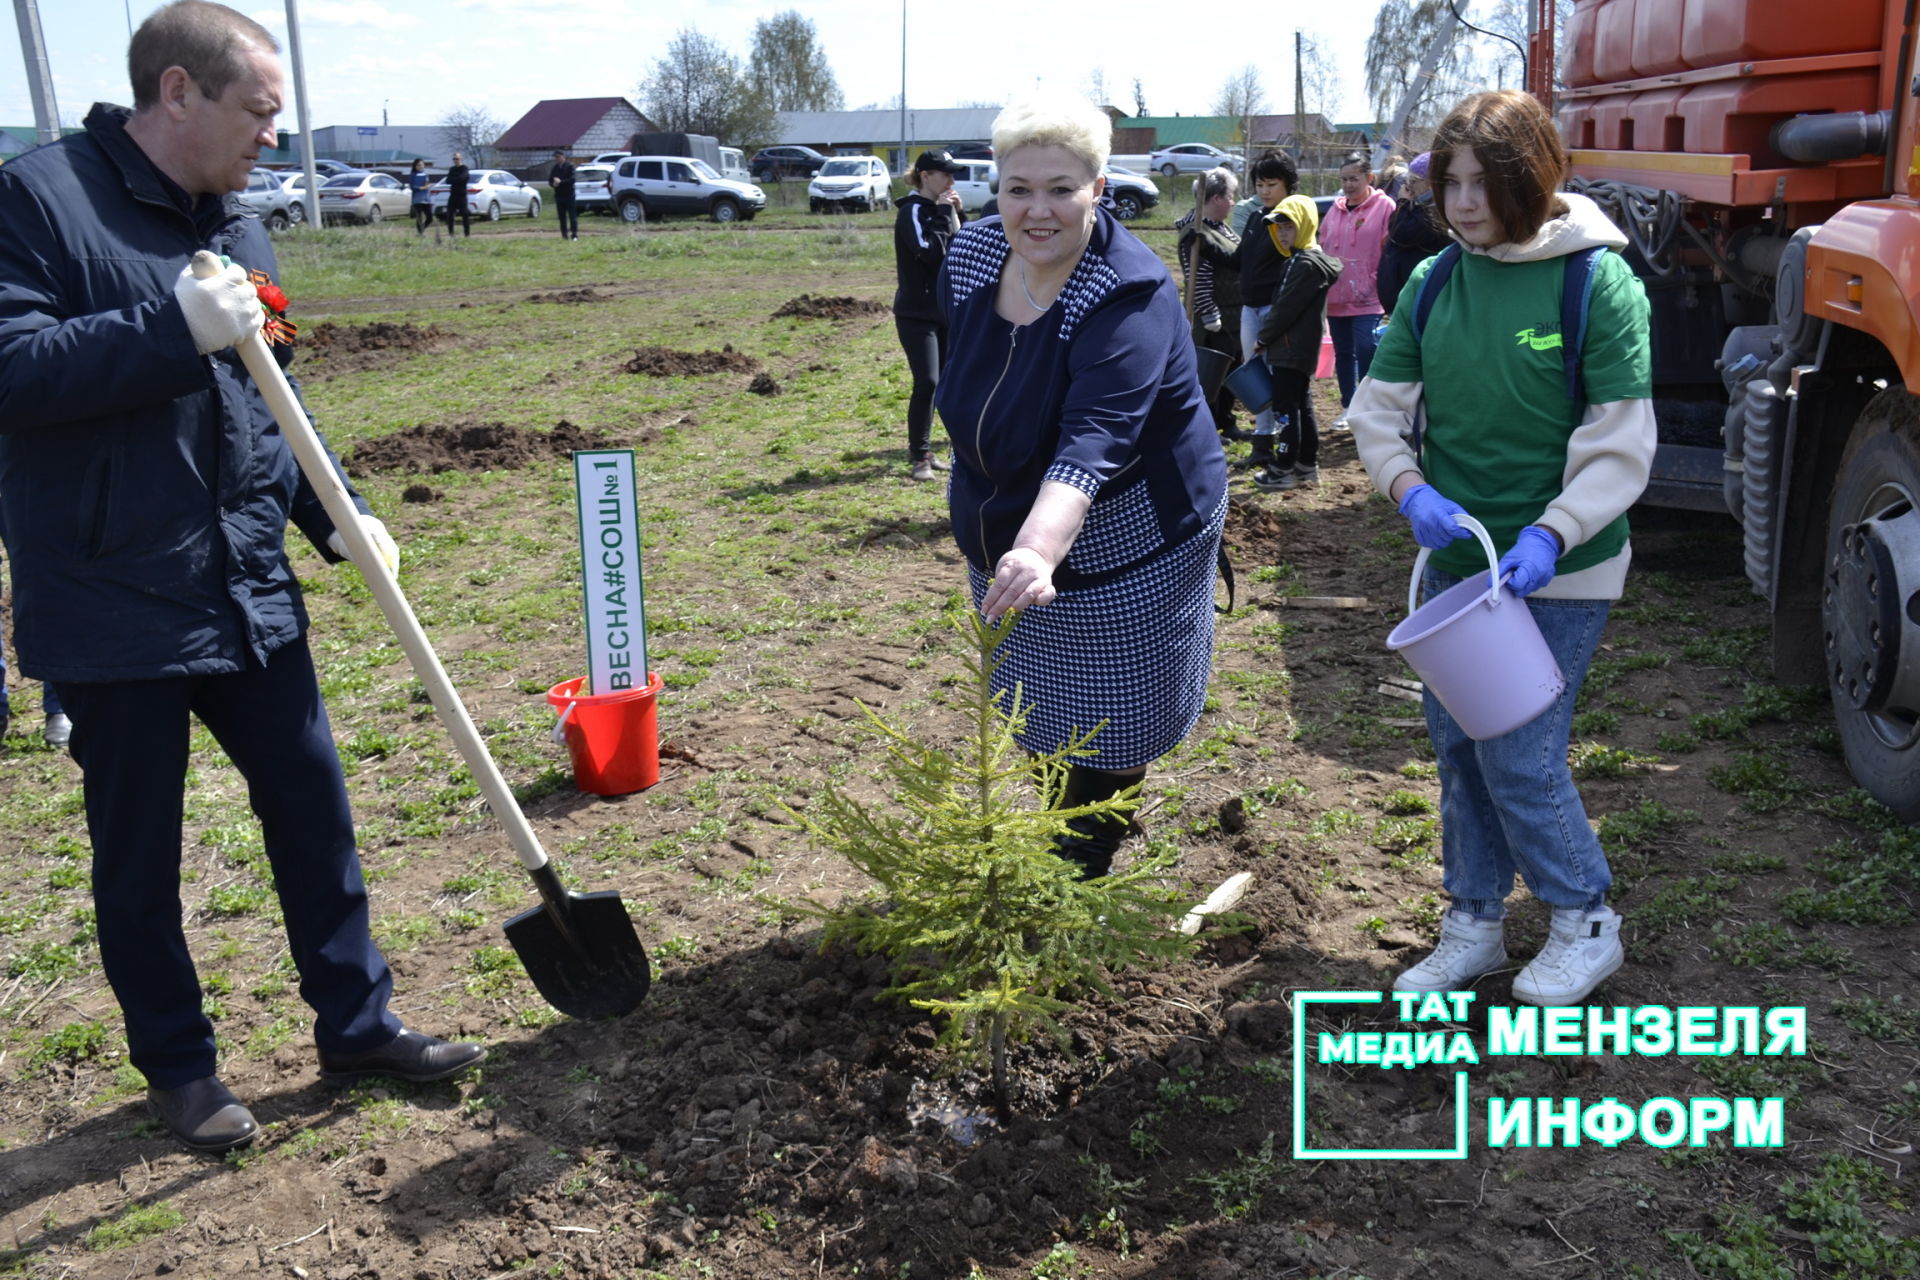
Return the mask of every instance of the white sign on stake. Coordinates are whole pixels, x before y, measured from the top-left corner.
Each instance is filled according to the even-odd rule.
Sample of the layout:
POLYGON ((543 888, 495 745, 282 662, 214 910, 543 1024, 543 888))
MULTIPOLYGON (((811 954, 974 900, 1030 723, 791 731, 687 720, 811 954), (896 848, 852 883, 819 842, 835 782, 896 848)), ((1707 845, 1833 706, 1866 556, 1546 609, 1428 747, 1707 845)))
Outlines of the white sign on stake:
POLYGON ((589 690, 595 695, 645 687, 648 682, 634 456, 632 449, 574 452, 589 668, 589 690))

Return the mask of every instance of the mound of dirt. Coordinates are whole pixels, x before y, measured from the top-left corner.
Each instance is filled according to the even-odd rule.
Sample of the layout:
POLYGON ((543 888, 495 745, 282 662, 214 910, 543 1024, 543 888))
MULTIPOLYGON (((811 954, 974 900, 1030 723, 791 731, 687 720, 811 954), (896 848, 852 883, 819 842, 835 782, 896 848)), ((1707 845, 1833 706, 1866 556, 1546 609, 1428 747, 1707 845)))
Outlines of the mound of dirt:
POLYGON ((575 304, 596 302, 606 300, 608 296, 600 294, 590 286, 576 289, 532 294, 528 296, 527 301, 533 303, 575 304))
POLYGON ((449 337, 438 325, 418 326, 406 323, 376 322, 365 325, 341 325, 325 321, 301 331, 299 341, 308 356, 351 354, 373 351, 412 351, 429 350, 449 337))
POLYGON ((725 372, 756 372, 760 363, 749 356, 735 352, 729 343, 719 351, 687 352, 659 347, 644 347, 637 349, 635 356, 621 366, 629 373, 658 377, 702 375, 725 372))
MULTIPOLYGON (((545 460, 565 458, 577 450, 603 448, 618 443, 603 433, 591 433, 562 419, 549 433, 496 423, 416 426, 358 445, 346 461, 353 470, 397 471, 411 474, 515 469, 545 460)), ((415 487, 406 495, 409 501, 432 500, 412 497, 415 487)))
POLYGON ((773 318, 797 317, 802 318, 844 319, 889 312, 889 305, 873 300, 844 296, 832 297, 803 294, 788 301, 773 313, 773 318))
POLYGON ((769 374, 763 372, 756 375, 748 387, 749 392, 764 396, 780 395, 783 389, 781 384, 769 374))

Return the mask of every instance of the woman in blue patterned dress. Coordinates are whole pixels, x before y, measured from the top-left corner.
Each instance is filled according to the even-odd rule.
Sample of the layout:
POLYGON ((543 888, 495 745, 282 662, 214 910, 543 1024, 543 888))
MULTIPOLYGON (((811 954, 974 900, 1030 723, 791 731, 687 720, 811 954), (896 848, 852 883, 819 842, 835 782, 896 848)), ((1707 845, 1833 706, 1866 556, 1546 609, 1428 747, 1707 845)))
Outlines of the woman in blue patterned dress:
MULTIPOLYGON (((1149 764, 1182 741, 1199 717, 1211 665, 1213 581, 1226 506, 1225 463, 1196 376, 1192 342, 1176 285, 1157 255, 1098 205, 1110 140, 1109 118, 1085 103, 1035 103, 1011 105, 995 121, 993 141, 1000 177, 999 216, 967 225, 954 239, 941 279, 940 296, 949 329, 949 362, 936 396, 955 456, 949 497, 956 543, 968 559, 974 600, 988 618, 1027 611, 1006 642, 996 684, 1020 687, 1031 706, 1023 746, 1054 750, 1075 732, 1100 728, 1089 764, 1072 768, 1062 804, 1076 806, 1104 799, 1141 780, 1149 764)), ((1127 824, 1081 819, 1060 850, 1090 877, 1106 874, 1127 824)))

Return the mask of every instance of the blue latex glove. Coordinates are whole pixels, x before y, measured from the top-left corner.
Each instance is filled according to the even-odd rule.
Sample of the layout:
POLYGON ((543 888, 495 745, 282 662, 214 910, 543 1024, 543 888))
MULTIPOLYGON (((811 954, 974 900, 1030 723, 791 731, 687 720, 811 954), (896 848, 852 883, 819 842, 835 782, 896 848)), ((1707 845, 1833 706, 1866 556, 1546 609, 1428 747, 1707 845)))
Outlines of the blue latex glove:
POLYGON ((1496 577, 1504 577, 1511 571, 1512 576, 1507 585, 1517 596, 1525 597, 1547 585, 1553 579, 1561 551, 1558 539, 1552 532, 1539 525, 1528 525, 1521 530, 1514 545, 1499 561, 1496 577))
POLYGON ((1472 537, 1471 533, 1453 520, 1456 514, 1467 514, 1463 507, 1443 495, 1431 485, 1423 483, 1409 488, 1398 505, 1399 512, 1410 520, 1416 542, 1423 547, 1435 550, 1443 549, 1453 541, 1472 537))

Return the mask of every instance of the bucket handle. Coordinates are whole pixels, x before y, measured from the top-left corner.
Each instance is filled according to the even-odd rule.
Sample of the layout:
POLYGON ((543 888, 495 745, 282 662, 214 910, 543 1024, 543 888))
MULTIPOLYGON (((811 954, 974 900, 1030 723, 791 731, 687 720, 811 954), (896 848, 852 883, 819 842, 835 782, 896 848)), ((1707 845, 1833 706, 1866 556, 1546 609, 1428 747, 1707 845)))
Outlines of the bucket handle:
POLYGON ((565 745, 564 726, 578 704, 578 700, 568 701, 566 708, 560 715, 551 732, 552 741, 561 745, 565 745))
MULTIPOLYGON (((1498 576, 1498 554, 1485 527, 1465 512, 1458 512, 1453 517, 1456 523, 1465 528, 1478 539, 1488 559, 1490 584, 1486 600, 1490 608, 1500 604, 1499 591, 1508 578, 1498 576)), ((1409 585, 1407 611, 1410 616, 1417 608, 1419 587, 1423 571, 1432 551, 1423 545, 1415 558, 1409 585)))

